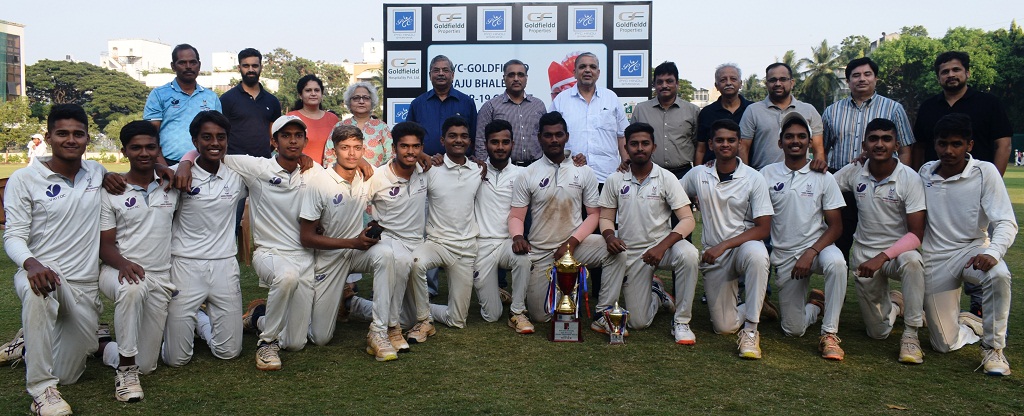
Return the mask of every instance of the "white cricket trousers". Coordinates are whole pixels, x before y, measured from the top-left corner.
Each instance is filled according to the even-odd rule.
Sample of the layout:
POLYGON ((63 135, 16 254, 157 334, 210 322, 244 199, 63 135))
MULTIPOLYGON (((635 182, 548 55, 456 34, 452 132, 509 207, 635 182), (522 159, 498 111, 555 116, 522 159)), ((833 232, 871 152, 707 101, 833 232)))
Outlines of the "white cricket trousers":
POLYGON ((510 279, 512 291, 512 301, 510 308, 511 314, 522 314, 526 309, 526 294, 530 276, 531 264, 529 254, 519 255, 512 252, 512 239, 489 239, 479 238, 477 242, 478 246, 473 275, 473 283, 480 305, 481 315, 485 321, 494 322, 500 318, 503 310, 503 306, 500 298, 498 282, 498 269, 510 270, 510 279))
MULTIPOLYGON (((539 250, 534 247, 530 254, 530 258, 533 265, 530 280, 527 291, 527 304, 531 319, 535 322, 548 322, 551 318, 551 313, 546 309, 545 301, 551 278, 551 270, 557 260, 554 256, 555 250, 539 250)), ((609 267, 611 262, 604 238, 599 235, 590 234, 580 243, 572 254, 575 260, 589 268, 602 267, 609 267)), ((587 316, 586 305, 576 305, 580 310, 581 316, 587 316)), ((597 299, 590 300, 596 304, 597 299)))
MULTIPOLYGON (((633 329, 649 328, 661 304, 660 298, 651 290, 655 268, 642 261, 642 255, 655 245, 640 249, 630 249, 616 255, 609 255, 610 265, 604 272, 597 310, 599 311, 612 307, 622 293, 624 297, 624 308, 630 312, 627 324, 633 329)), ((657 270, 670 270, 675 273, 674 292, 676 310, 673 319, 674 323, 688 324, 692 316, 692 302, 694 297, 698 270, 698 250, 687 240, 681 240, 666 250, 657 270)))
POLYGON ((313 306, 314 258, 312 250, 290 250, 286 251, 260 247, 253 254, 253 266, 262 287, 269 288, 266 306, 266 312, 260 328, 259 342, 269 343, 277 340, 281 348, 291 351, 297 351, 304 348, 309 330, 313 306))
POLYGON ((126 357, 135 357, 135 362, 143 374, 149 374, 156 369, 168 313, 168 307, 175 287, 170 283, 170 271, 145 271, 145 279, 136 284, 118 282, 119 270, 103 264, 100 269, 99 288, 102 294, 114 302, 114 325, 119 355, 126 357))
POLYGON ((334 250, 321 250, 316 252, 316 261, 312 316, 309 328, 309 338, 315 345, 326 345, 333 337, 337 322, 337 317, 348 275, 353 272, 364 273, 373 272, 373 305, 371 315, 370 331, 386 331, 390 313, 391 289, 394 284, 394 257, 390 244, 378 243, 365 251, 352 249, 334 250))
MULTIPOLYGON (((804 335, 808 327, 816 322, 818 317, 813 308, 808 306, 807 299, 810 288, 810 277, 802 279, 791 278, 793 268, 804 251, 797 251, 793 254, 777 261, 773 260, 773 264, 776 268, 776 283, 779 288, 779 298, 782 329, 786 335, 799 337, 804 335)), ((837 333, 841 309, 845 300, 848 278, 848 267, 841 251, 834 245, 828 245, 812 260, 811 273, 824 275, 825 308, 820 333, 837 333)))
MULTIPOLYGON (((914 249, 901 254, 895 259, 888 261, 871 277, 855 277, 858 300, 868 336, 877 339, 886 339, 893 328, 896 315, 889 297, 889 279, 900 280, 904 303, 903 318, 906 325, 919 328, 923 326, 924 312, 923 308, 925 287, 922 255, 914 249)), ((849 266, 856 273, 857 267, 875 256, 877 252, 872 253, 855 241, 852 247, 849 266)))
POLYGON ((1005 261, 1001 260, 992 268, 986 272, 964 267, 971 258, 984 252, 985 246, 971 246, 955 252, 927 256, 925 264, 925 292, 924 305, 932 347, 938 352, 949 352, 960 348, 966 344, 976 342, 977 337, 970 329, 958 323, 959 318, 962 281, 970 282, 982 287, 983 342, 992 348, 999 349, 1005 348, 1005 341, 1011 297, 1011 275, 1005 261))
POLYGON ((468 242, 462 247, 453 247, 428 239, 413 251, 409 285, 412 289, 417 321, 427 319, 439 321, 450 327, 465 328, 473 286, 473 269, 477 251, 477 245, 475 239, 468 242), (427 271, 435 268, 444 268, 448 279, 448 305, 430 305, 427 287, 427 271))
POLYGON ((172 256, 170 276, 172 284, 178 292, 172 296, 168 308, 162 355, 163 362, 172 367, 179 367, 189 363, 193 354, 197 310, 205 301, 206 310, 211 322, 211 337, 208 344, 214 356, 220 359, 232 359, 240 354, 242 347, 242 300, 239 282, 239 268, 235 257, 208 260, 172 256))
POLYGON ((710 316, 714 331, 719 334, 736 334, 746 321, 758 324, 769 277, 769 257, 763 241, 757 240, 746 242, 735 248, 728 250, 712 265, 701 262, 700 267, 704 277, 704 286, 707 297, 710 316), (738 305, 738 278, 745 275, 745 303, 738 305))

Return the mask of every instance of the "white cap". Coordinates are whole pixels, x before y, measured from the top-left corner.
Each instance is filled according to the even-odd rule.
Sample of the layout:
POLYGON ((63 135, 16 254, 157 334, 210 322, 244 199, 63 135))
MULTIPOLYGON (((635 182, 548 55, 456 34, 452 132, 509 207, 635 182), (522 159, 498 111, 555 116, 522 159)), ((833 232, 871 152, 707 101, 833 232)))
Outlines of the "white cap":
POLYGON ((45 137, 41 134, 37 133, 35 134, 34 134, 29 138, 34 139, 38 139, 43 140, 44 138, 45 137))
POLYGON ((285 115, 280 117, 272 124, 271 133, 273 135, 275 134, 284 127, 289 124, 296 123, 306 130, 306 125, 298 116, 290 115, 285 115))

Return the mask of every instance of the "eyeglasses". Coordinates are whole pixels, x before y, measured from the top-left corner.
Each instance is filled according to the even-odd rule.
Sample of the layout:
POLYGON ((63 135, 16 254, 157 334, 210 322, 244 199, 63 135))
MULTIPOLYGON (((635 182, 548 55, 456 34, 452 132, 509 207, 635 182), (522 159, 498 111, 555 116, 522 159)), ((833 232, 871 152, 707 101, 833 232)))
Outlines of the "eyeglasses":
POLYGON ((351 99, 351 101, 371 101, 371 97, 369 96, 352 96, 351 99))
POLYGON ((793 79, 794 78, 786 77, 780 77, 776 78, 769 78, 766 80, 768 84, 773 84, 778 82, 780 83, 784 83, 789 81, 793 79))
POLYGON ((430 72, 431 74, 448 73, 452 73, 452 69, 445 67, 443 68, 431 68, 430 72))

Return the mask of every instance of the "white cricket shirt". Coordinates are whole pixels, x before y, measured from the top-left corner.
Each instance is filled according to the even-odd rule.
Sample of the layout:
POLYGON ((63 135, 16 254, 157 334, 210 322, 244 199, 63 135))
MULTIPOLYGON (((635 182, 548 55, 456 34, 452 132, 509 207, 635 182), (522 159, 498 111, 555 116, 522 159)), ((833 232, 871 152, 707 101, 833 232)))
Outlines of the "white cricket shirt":
POLYGON ((137 264, 147 271, 163 272, 170 269, 171 255, 171 239, 173 218, 179 202, 179 193, 177 189, 166 190, 155 178, 146 189, 135 185, 128 185, 128 189, 121 195, 112 195, 103 190, 100 220, 100 231, 116 229, 116 239, 118 250, 124 258, 137 264))
POLYGON ((827 172, 815 172, 810 169, 810 163, 806 163, 802 168, 796 171, 790 170, 783 161, 764 167, 760 172, 764 178, 775 213, 772 219, 771 238, 773 253, 778 252, 779 258, 786 258, 794 252, 805 250, 816 242, 828 227, 824 220, 824 211, 842 208, 845 204, 842 194, 833 176, 827 172))
POLYGON ((712 161, 711 166, 705 165, 694 166, 680 181, 688 197, 698 201, 702 215, 702 243, 705 248, 711 247, 754 227, 754 218, 775 215, 764 178, 754 169, 738 160, 737 168, 733 174, 733 179, 725 182, 720 181, 716 166, 716 161, 712 161))
POLYGON ((515 183, 511 207, 530 207, 532 218, 529 241, 532 246, 542 250, 554 250, 564 243, 581 224, 583 207, 599 207, 598 183, 593 171, 589 166, 577 167, 569 157, 557 165, 545 156, 525 168, 519 181, 515 183))
POLYGON ((876 181, 869 172, 866 164, 862 165, 855 163, 845 166, 834 175, 842 192, 854 192, 857 201, 858 213, 858 225, 853 237, 857 242, 877 253, 887 249, 908 232, 906 215, 926 209, 923 183, 921 177, 909 167, 897 161, 897 167, 888 178, 876 181))
POLYGON ((197 164, 191 166, 191 191, 180 193, 179 211, 172 224, 171 245, 171 254, 175 256, 196 259, 221 259, 235 256, 237 252, 235 231, 236 225, 236 205, 248 195, 247 188, 240 175, 222 163, 215 174, 207 172, 197 164))
POLYGON ((423 173, 421 166, 417 165, 409 180, 396 176, 390 162, 375 169, 375 174, 368 180, 368 192, 372 208, 372 216, 385 230, 383 235, 401 241, 407 246, 415 247, 422 243, 425 223, 424 211, 426 206, 428 176, 423 173))
POLYGON ((509 163, 503 170, 498 170, 488 160, 487 165, 487 179, 481 183, 476 195, 475 213, 479 230, 479 238, 504 239, 510 238, 507 221, 511 206, 514 187, 524 169, 525 168, 509 163))
POLYGON ((315 163, 308 171, 300 172, 300 166, 290 172, 281 166, 275 158, 264 158, 245 155, 227 155, 223 162, 242 177, 249 190, 249 201, 254 242, 256 246, 281 250, 304 250, 299 241, 299 224, 298 220, 301 207, 299 191, 304 188, 310 179, 323 173, 323 168, 315 163))
POLYGON ((462 165, 457 164, 444 154, 442 165, 433 167, 425 173, 428 178, 428 201, 429 207, 426 225, 427 238, 444 245, 465 248, 474 243, 479 231, 475 213, 475 201, 477 192, 481 184, 481 167, 476 163, 468 160, 462 165))
POLYGON ((681 184, 673 174, 655 164, 652 170, 642 183, 637 181, 631 172, 616 172, 608 177, 600 197, 600 207, 605 208, 615 208, 619 223, 618 236, 630 249, 645 249, 659 242, 671 232, 670 221, 675 210, 691 203, 685 193, 681 184))

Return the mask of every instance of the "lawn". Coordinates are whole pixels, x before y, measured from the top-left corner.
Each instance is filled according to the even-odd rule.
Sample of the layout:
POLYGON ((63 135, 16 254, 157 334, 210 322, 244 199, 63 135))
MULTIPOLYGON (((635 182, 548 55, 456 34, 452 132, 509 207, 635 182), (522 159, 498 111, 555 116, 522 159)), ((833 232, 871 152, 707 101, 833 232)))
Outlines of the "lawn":
MULTIPOLYGON (((896 363, 900 328, 883 342, 866 337, 851 279, 839 329, 847 355, 844 362, 827 362, 817 355, 817 324, 802 338, 785 337, 776 321, 761 324, 763 360, 743 361, 735 356, 735 336, 713 334, 706 306, 696 300, 692 324, 698 344, 690 347, 675 345, 669 332, 670 315, 662 311, 650 329, 632 332, 624 346, 609 346, 605 337, 587 330, 584 344, 557 344, 546 341, 547 324, 539 324, 537 335, 516 335, 503 322, 485 323, 474 307, 467 330, 439 327, 437 335, 394 362, 378 363, 364 352, 366 323, 352 322, 340 325, 332 342, 324 347, 308 346, 303 352, 283 352, 284 370, 265 374, 254 368, 256 336, 246 335, 241 358, 225 361, 213 358, 208 349, 198 343, 194 361, 183 368, 160 367, 154 374, 142 377, 147 398, 138 404, 120 404, 113 399, 113 371, 92 358, 78 383, 60 389, 75 410, 82 414, 486 414, 650 413, 785 414, 1018 414, 1024 412, 1024 309, 1015 301, 1011 314, 1007 356, 1016 373, 999 379, 974 372, 980 361, 977 345, 947 354, 934 353, 927 344, 927 330, 920 332, 926 355, 924 365, 908 366, 896 363)), ((31 400, 24 392, 24 364, 13 368, 0 368, 0 402, 5 413, 24 414, 31 400)), ((20 305, 9 283, 0 288, 1 337, 11 336, 19 327, 20 305)), ((1019 218, 1024 211, 1024 169, 1012 168, 1005 178, 1019 218)), ((265 296, 251 267, 242 267, 242 293, 245 300, 265 296)), ((1024 265, 1024 249, 1017 243, 1006 257, 1012 271, 1019 273, 1024 265)), ((0 261, 0 275, 11 276, 17 268, 5 256, 0 261)), ((112 304, 107 302, 102 321, 112 322, 112 304)), ((1013 298, 1024 298, 1018 277, 1013 298)), ((366 292, 372 285, 365 280, 359 286, 366 292)), ((822 287, 821 277, 815 277, 814 287, 822 287)))

